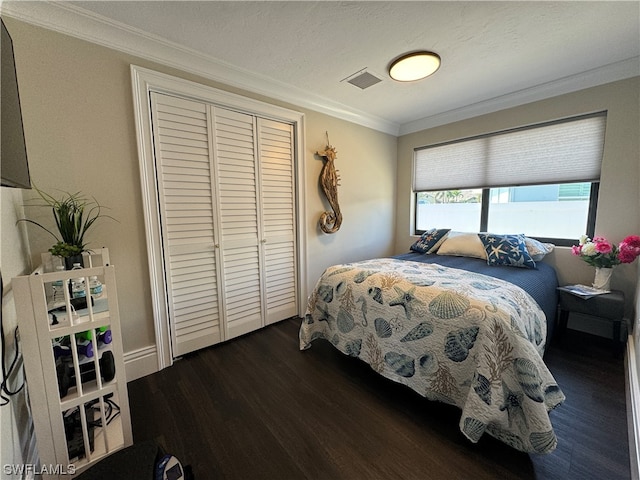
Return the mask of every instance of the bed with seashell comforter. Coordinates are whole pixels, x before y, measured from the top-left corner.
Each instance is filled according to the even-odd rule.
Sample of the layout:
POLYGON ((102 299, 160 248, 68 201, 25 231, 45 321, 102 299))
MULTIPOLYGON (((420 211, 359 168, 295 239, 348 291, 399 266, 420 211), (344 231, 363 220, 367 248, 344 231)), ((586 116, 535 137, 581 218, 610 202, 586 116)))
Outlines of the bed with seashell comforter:
MULTIPOLYGON (((329 267, 322 275, 309 299, 307 311, 300 330, 300 350, 307 349, 318 338, 326 339, 341 352, 365 361, 378 373, 396 382, 404 384, 428 399, 455 405, 462 410, 459 428, 470 441, 477 442, 485 432, 522 452, 548 453, 555 449, 557 441, 548 412, 564 401, 564 396, 542 359, 547 337, 547 316, 529 293, 512 282, 480 273, 442 265, 443 259, 439 258, 437 263, 424 263, 425 256, 407 255, 400 258, 377 259, 329 267)), ((548 294, 555 296, 555 284, 548 294)))

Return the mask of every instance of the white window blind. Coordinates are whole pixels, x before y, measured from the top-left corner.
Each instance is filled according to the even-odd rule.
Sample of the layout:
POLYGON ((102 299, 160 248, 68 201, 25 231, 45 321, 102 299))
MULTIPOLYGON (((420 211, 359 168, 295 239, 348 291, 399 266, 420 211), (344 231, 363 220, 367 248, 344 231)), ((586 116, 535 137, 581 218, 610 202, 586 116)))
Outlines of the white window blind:
POLYGON ((483 188, 599 181, 603 151, 606 119, 606 111, 602 113, 495 133, 417 149, 414 154, 413 188, 415 192, 460 189, 483 188))

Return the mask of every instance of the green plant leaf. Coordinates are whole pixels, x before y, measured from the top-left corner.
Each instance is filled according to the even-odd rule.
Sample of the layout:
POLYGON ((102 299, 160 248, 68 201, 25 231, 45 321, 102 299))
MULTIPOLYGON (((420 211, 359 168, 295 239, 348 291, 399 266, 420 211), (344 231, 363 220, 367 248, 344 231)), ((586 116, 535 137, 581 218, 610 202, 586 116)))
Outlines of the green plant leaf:
POLYGON ((64 192, 63 198, 58 199, 34 186, 36 191, 46 205, 36 205, 50 207, 59 235, 58 236, 38 222, 28 219, 22 219, 18 221, 25 221, 33 224, 41 228, 53 236, 59 242, 49 250, 55 255, 64 256, 74 255, 86 250, 85 236, 90 227, 100 218, 104 217, 113 219, 113 217, 101 214, 102 208, 96 199, 88 200, 79 192, 74 193, 64 192))

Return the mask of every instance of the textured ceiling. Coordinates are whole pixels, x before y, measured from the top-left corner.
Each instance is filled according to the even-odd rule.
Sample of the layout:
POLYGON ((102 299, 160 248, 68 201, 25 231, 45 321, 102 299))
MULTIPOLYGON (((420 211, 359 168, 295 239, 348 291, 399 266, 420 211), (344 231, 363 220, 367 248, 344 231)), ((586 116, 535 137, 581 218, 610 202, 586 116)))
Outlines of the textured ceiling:
POLYGON ((335 108, 382 119, 398 126, 409 125, 423 119, 550 85, 559 84, 610 66, 618 66, 619 74, 599 76, 604 82, 640 74, 638 63, 640 52, 640 2, 594 2, 590 1, 546 2, 335 2, 325 1, 279 2, 214 1, 204 2, 142 1, 89 1, 66 4, 97 14, 110 24, 185 47, 258 82, 293 91, 299 96, 307 93, 317 105, 325 99, 335 108), (387 64, 396 56, 415 49, 429 49, 442 56, 442 66, 435 75, 419 82, 395 83, 386 74, 387 64), (343 80, 364 68, 384 80, 363 91, 343 80))

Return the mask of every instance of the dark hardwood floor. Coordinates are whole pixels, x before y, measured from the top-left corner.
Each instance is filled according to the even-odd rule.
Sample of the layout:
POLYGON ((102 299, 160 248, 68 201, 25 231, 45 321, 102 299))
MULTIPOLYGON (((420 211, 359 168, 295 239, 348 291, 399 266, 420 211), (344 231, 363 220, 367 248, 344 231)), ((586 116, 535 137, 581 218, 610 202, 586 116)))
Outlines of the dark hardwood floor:
POLYGON ((569 330, 564 345, 551 344, 545 359, 568 400, 550 415, 559 441, 557 449, 549 455, 529 455, 516 451, 486 435, 478 444, 471 444, 458 430, 460 411, 454 407, 428 401, 407 388, 379 377, 364 363, 341 354, 326 342, 316 341, 308 351, 298 351, 299 319, 290 319, 248 335, 186 356, 167 369, 128 384, 135 441, 155 439, 163 448, 193 468, 196 480, 215 479, 368 479, 581 479, 630 479, 623 358, 614 358, 606 340, 569 330))

